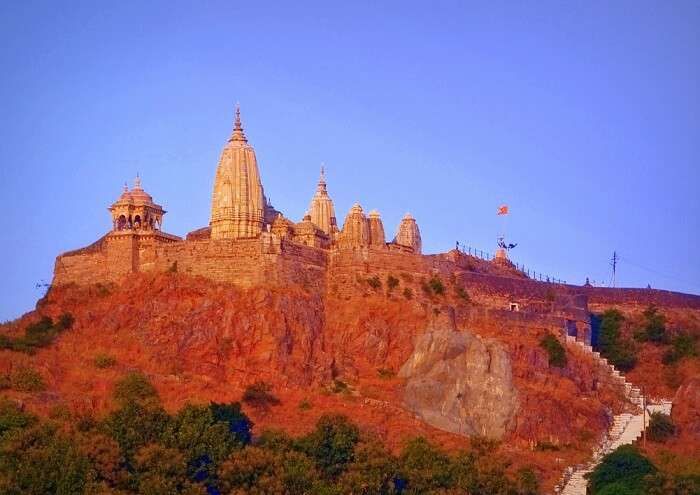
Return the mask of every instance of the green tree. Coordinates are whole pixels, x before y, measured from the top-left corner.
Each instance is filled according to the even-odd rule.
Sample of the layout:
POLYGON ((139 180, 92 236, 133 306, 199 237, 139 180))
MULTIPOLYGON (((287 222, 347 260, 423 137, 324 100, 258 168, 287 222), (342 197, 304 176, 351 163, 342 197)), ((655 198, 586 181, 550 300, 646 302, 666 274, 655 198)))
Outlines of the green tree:
POLYGON ((611 495, 619 493, 624 494, 645 495, 644 480, 645 476, 654 474, 656 470, 655 466, 633 446, 626 445, 618 448, 611 453, 605 456, 593 472, 589 474, 589 486, 593 495, 611 495))
POLYGON ((157 400, 157 394, 156 390, 147 377, 141 371, 132 371, 126 375, 116 384, 113 396, 117 402, 121 404, 134 403, 142 403, 157 400))
POLYGON ((191 495, 198 494, 204 495, 206 491, 203 486, 194 484, 188 480, 185 460, 183 454, 176 449, 168 448, 158 444, 150 444, 140 448, 134 456, 132 480, 132 486, 136 487, 136 492, 141 495, 162 495, 185 494, 191 495))
POLYGON ((666 337, 665 316, 658 312, 658 307, 651 305, 643 313, 643 325, 640 331, 636 332, 635 338, 640 341, 648 341, 658 344, 665 343, 667 339, 666 337))
POLYGON ((604 312, 601 319, 600 333, 598 344, 601 355, 607 359, 617 368, 622 371, 630 371, 636 364, 636 355, 631 342, 624 339, 621 334, 621 325, 624 320, 623 315, 617 310, 611 309, 604 312))
POLYGON ((359 439, 359 429, 344 416, 340 415, 324 415, 319 418, 315 430, 301 439, 299 443, 301 450, 314 459, 318 468, 327 478, 334 479, 344 472, 345 468, 354 458, 354 449, 359 439))
POLYGON ((38 424, 30 427, 9 429, 0 439, 0 492, 7 495, 43 495, 47 494, 70 495, 86 493, 86 485, 93 475, 89 461, 67 437, 52 427, 44 424, 38 424))
POLYGON ((283 469, 280 456, 271 451, 257 447, 248 447, 233 453, 223 464, 219 472, 220 485, 223 493, 243 493, 252 495, 277 494, 284 495, 283 474, 283 469))
POLYGON ((455 481, 452 463, 449 457, 422 437, 417 437, 406 444, 399 457, 398 478, 406 482, 406 494, 418 494, 429 493, 434 490, 452 487, 455 481))
POLYGON ((659 442, 663 442, 675 434, 676 428, 669 415, 659 412, 655 412, 651 414, 647 433, 649 438, 653 441, 659 442))
POLYGON ((6 398, 0 398, 0 438, 6 431, 17 428, 24 428, 36 422, 36 418, 34 416, 22 411, 17 404, 6 398))
POLYGON ((359 443, 355 448, 354 461, 348 465, 347 469, 340 478, 338 483, 343 493, 347 493, 367 495, 380 495, 394 493, 393 480, 397 472, 397 460, 381 444, 374 440, 367 440, 359 443))

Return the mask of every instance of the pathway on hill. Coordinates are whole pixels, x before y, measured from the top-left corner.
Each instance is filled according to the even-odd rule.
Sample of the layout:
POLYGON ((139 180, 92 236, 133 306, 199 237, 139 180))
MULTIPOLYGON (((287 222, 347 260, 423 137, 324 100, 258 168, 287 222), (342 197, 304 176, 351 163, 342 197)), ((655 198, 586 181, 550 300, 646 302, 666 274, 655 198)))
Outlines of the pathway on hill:
POLYGON ((642 409, 643 399, 638 388, 625 380, 624 376, 589 346, 577 340, 573 337, 567 335, 566 342, 570 345, 576 345, 592 356, 599 366, 608 371, 613 379, 623 386, 625 391, 625 397, 638 408, 637 414, 625 413, 614 416, 613 421, 608 431, 599 445, 594 451, 593 456, 587 463, 568 467, 554 492, 563 495, 586 495, 587 481, 584 476, 594 470, 601 461, 603 457, 622 445, 630 444, 638 440, 649 423, 651 414, 655 412, 670 414, 672 405, 671 401, 663 400, 656 403, 649 403, 647 398, 646 415, 642 409))

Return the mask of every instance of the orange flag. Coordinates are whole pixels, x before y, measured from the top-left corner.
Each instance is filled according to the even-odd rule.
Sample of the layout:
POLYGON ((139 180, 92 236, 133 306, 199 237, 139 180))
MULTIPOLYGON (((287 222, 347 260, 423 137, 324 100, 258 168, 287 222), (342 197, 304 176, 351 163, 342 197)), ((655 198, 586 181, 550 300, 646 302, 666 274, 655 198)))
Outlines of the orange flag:
POLYGON ((501 205, 498 209, 498 215, 507 215, 509 211, 509 209, 507 205, 501 205))

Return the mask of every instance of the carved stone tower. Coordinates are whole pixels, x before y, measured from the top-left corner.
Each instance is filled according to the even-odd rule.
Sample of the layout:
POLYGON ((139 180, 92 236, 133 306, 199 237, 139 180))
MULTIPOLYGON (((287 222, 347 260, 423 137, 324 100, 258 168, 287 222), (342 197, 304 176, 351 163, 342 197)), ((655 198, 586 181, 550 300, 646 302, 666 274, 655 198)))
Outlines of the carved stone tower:
POLYGON ((367 219, 360 205, 357 202, 351 209, 347 215, 341 232, 339 233, 338 242, 339 247, 345 248, 363 247, 369 245, 369 231, 367 219))
POLYGON ((373 210, 369 213, 368 218, 370 245, 374 247, 386 247, 385 234, 382 220, 378 211, 377 210, 373 210))
POLYGON ((414 218, 408 213, 406 213, 401 222, 398 231, 394 240, 395 243, 404 246, 412 248, 413 252, 417 254, 421 254, 422 245, 420 233, 418 226, 414 218))
POLYGON ((337 223, 333 203, 328 194, 326 185, 324 168, 321 166, 321 173, 316 192, 312 198, 309 210, 311 221, 324 232, 332 238, 338 231, 337 223))
POLYGON ((255 238, 262 233, 266 204, 254 149, 248 143, 241 124, 240 110, 237 106, 233 132, 222 152, 217 169, 213 191, 210 225, 212 239, 255 238))

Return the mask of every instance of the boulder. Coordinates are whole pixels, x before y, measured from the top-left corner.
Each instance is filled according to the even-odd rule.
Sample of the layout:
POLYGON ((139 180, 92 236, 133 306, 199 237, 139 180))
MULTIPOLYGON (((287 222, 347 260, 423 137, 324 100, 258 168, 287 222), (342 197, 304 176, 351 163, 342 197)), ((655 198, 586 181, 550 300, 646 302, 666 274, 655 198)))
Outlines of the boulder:
POLYGON ((510 357, 502 345, 492 340, 482 339, 467 331, 441 330, 432 329, 418 337, 413 353, 400 369, 399 375, 407 380, 404 393, 404 406, 415 413, 429 424, 443 430, 468 436, 477 435, 493 439, 500 439, 514 426, 518 403, 517 393, 513 383, 510 357))

